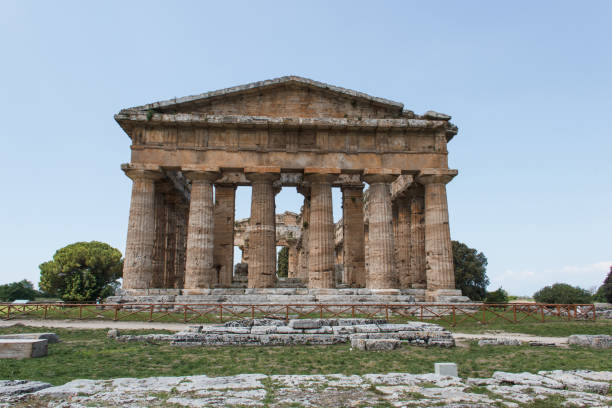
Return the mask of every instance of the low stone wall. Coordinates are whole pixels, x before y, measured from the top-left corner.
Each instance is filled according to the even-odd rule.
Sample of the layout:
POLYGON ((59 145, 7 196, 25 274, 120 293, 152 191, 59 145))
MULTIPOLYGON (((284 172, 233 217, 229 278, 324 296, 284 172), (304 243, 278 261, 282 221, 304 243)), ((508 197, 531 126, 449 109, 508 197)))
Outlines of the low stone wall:
POLYGON ((423 346, 454 347, 454 340, 451 333, 438 325, 420 322, 413 322, 406 324, 388 324, 385 320, 375 319, 302 319, 290 320, 287 325, 283 320, 265 319, 231 321, 223 325, 209 326, 191 326, 189 330, 169 335, 158 334, 142 335, 120 335, 115 331, 108 334, 121 342, 144 341, 167 341, 176 346, 249 346, 326 345, 345 343, 355 340, 384 339, 397 340, 404 344, 423 346))

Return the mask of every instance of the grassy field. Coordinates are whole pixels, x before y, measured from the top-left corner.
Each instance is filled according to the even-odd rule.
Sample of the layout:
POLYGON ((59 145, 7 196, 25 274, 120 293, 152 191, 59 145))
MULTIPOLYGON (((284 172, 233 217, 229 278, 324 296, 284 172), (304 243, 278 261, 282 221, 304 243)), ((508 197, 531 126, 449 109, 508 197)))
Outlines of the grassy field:
MULTIPOLYGON (((466 347, 450 349, 407 347, 389 352, 372 353, 350 350, 349 345, 277 347, 191 347, 181 348, 162 343, 157 344, 139 343, 120 343, 106 338, 106 330, 76 330, 54 329, 63 342, 49 345, 49 355, 44 358, 21 360, 0 360, 0 379, 25 379, 45 381, 54 384, 62 384, 70 380, 79 378, 100 379, 122 377, 174 376, 205 374, 212 376, 233 375, 243 373, 288 374, 329 374, 333 373, 356 374, 398 372, 423 373, 433 372, 433 362, 450 361, 458 363, 460 375, 474 377, 490 376, 496 370, 513 372, 566 369, 612 370, 612 349, 600 350, 573 347, 568 349, 523 346, 509 347, 478 347, 474 341, 466 347)), ((0 333, 31 332, 42 331, 38 328, 18 326, 0 329, 0 333)))

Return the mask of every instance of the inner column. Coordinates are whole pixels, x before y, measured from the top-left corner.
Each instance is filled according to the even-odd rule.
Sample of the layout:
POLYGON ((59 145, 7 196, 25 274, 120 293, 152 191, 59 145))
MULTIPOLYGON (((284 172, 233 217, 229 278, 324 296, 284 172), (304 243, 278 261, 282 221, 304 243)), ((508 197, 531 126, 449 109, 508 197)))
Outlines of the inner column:
POLYGON ((246 172, 246 177, 252 184, 251 212, 249 230, 249 245, 248 288, 267 288, 274 287, 276 283, 276 237, 275 214, 275 194, 273 182, 279 178, 279 173, 264 173, 246 172))
POLYGON ((363 186, 342 186, 343 231, 343 255, 344 269, 346 276, 346 283, 353 287, 365 287, 366 282, 365 275, 365 237, 364 216, 363 193, 363 186))
POLYGON ((334 273, 335 266, 334 251, 334 228, 332 203, 331 182, 338 177, 334 174, 311 174, 304 177, 310 184, 311 189, 310 210, 310 215, 308 243, 308 288, 331 288, 335 287, 334 273))
POLYGON ((233 272, 234 248, 234 227, 235 199, 236 185, 215 184, 214 230, 214 266, 219 269, 219 285, 223 287, 230 287, 232 283, 233 272))
POLYGON ((413 277, 411 273, 410 264, 411 231, 410 222, 411 218, 410 209, 410 201, 404 197, 397 197, 394 204, 395 209, 394 214, 395 249, 397 273, 399 281, 400 288, 410 288, 413 281, 413 277))

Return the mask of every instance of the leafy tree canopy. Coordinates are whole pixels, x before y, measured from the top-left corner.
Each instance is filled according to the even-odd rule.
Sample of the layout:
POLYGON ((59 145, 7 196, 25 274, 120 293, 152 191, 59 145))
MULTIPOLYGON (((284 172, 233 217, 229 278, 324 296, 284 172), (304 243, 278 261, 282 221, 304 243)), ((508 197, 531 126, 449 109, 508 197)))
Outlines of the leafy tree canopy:
POLYGON ((27 280, 22 280, 22 281, 10 283, 4 285, 0 285, 0 301, 5 302, 12 302, 17 299, 24 300, 33 300, 39 296, 39 292, 36 290, 31 282, 27 280))
POLYGON ((502 288, 501 287, 495 291, 489 292, 486 293, 485 303, 508 303, 509 299, 508 293, 502 288))
POLYGON ((486 293, 486 288, 489 283, 489 280, 486 274, 487 259, 484 254, 458 241, 452 241, 455 281, 456 288, 461 290, 463 295, 467 296, 472 300, 484 300, 486 293))
POLYGON ((279 251, 277 259, 277 275, 280 277, 287 277, 288 275, 288 247, 284 247, 279 251))
POLYGON ((89 242, 78 242, 60 249, 54 254, 53 259, 40 265, 41 276, 40 287, 49 294, 55 295, 66 301, 90 301, 100 297, 111 295, 118 284, 116 280, 122 276, 123 262, 121 252, 105 243, 94 241, 89 242))
POLYGON ((597 301, 612 303, 612 266, 610 266, 609 272, 606 278, 603 283, 598 290, 595 296, 597 301))
POLYGON ((587 290, 567 284, 561 283, 556 283, 551 286, 547 286, 536 292, 533 296, 536 301, 540 303, 578 304, 590 303, 592 300, 592 296, 587 290))

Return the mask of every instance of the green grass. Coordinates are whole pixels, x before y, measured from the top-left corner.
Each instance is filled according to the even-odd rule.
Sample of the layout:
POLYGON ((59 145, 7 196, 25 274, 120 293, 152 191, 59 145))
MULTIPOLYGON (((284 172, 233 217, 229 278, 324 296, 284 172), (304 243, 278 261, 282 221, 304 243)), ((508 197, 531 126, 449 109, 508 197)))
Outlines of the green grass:
MULTIPOLYGON (((375 353, 350 350, 349 345, 324 346, 265 347, 178 347, 167 344, 121 343, 106 338, 106 330, 81 330, 53 329, 62 339, 61 343, 50 345, 48 357, 23 360, 0 360, 0 379, 24 379, 45 381, 58 385, 77 378, 100 379, 124 377, 175 376, 206 374, 212 376, 236 375, 242 373, 285 374, 329 374, 333 373, 356 374, 398 372, 421 373, 433 372, 434 362, 446 361, 455 362, 459 365, 459 374, 463 377, 478 377, 489 376, 496 370, 514 372, 564 369, 612 370, 612 349, 600 350, 573 347, 568 349, 546 348, 524 346, 508 347, 478 347, 474 341, 467 346, 448 349, 411 347, 407 346, 395 351, 375 353)), ((31 332, 41 331, 41 328, 23 327, 0 328, 0 333, 31 332)), ((138 330, 121 333, 138 333, 138 330)))

